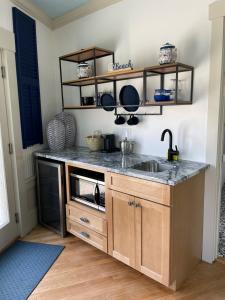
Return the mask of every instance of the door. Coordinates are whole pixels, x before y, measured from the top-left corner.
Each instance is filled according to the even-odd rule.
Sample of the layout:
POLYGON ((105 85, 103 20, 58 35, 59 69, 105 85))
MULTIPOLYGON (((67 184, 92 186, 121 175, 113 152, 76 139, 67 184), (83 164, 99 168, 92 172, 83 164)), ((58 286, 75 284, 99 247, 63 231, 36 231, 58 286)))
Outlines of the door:
POLYGON ((134 207, 133 205, 134 201, 134 197, 129 195, 118 192, 113 191, 109 190, 107 196, 107 201, 111 203, 106 206, 109 208, 110 214, 108 217, 110 221, 110 229, 111 233, 109 236, 109 245, 111 245, 111 250, 109 247, 109 254, 110 254, 117 259, 130 266, 135 267, 135 232, 134 211, 134 207))
POLYGON ((157 281, 169 286, 170 253, 170 207, 159 204, 141 199, 135 198, 135 214, 136 234, 135 232, 136 240, 136 268, 141 272, 157 281))
MULTIPOLYGON (((10 144, 8 122, 7 118, 6 101, 4 91, 4 86, 2 76, 0 76, 0 250, 7 246, 11 242, 18 236, 18 226, 16 223, 15 216, 16 210, 14 189, 13 174, 11 157, 9 149, 9 142, 10 144)), ((0 66, 2 66, 1 55, 1 49, 0 52, 0 66)))

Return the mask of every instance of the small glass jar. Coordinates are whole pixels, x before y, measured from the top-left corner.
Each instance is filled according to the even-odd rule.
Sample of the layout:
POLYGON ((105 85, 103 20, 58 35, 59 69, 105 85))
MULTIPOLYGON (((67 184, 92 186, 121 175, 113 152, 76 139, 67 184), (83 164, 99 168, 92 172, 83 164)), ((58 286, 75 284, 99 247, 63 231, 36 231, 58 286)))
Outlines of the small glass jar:
POLYGON ((159 64, 168 64, 175 63, 177 59, 177 50, 175 46, 169 43, 165 43, 160 49, 159 60, 159 64))
POLYGON ((80 63, 77 67, 77 75, 79 79, 83 78, 87 78, 93 76, 92 66, 85 62, 80 63))

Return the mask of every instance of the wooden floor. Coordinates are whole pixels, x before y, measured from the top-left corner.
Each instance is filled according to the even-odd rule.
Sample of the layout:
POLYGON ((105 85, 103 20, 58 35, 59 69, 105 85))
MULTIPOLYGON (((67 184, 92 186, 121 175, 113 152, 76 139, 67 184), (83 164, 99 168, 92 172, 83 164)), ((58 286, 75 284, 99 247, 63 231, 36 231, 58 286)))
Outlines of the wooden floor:
POLYGON ((55 244, 64 244, 65 248, 60 256, 32 294, 29 299, 48 300, 67 299, 84 300, 159 300, 225 300, 225 265, 218 262, 212 265, 201 263, 178 292, 174 293, 166 288, 136 271, 121 263, 77 238, 70 236, 64 239, 53 233, 39 226, 23 240, 55 244))

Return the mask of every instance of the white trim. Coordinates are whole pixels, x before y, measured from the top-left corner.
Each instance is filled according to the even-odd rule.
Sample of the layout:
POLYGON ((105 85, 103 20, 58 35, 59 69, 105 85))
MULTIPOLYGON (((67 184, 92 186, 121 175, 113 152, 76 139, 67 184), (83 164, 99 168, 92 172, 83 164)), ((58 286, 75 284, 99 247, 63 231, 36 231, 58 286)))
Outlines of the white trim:
POLYGON ((224 17, 225 15, 225 1, 223 0, 219 0, 214 2, 209 5, 209 19, 212 20, 217 18, 224 17))
POLYGON ((15 43, 14 34, 11 32, 5 29, 0 27, 0 49, 3 49, 15 52, 15 43))
POLYGON ((44 24, 48 27, 52 29, 53 27, 53 20, 43 11, 34 4, 32 3, 28 0, 11 0, 11 2, 15 4, 18 7, 44 24))
POLYGON ((209 262, 213 262, 217 257, 219 212, 221 195, 222 172, 223 150, 224 122, 224 81, 224 40, 225 42, 224 33, 224 19, 222 16, 221 18, 217 18, 212 21, 210 69, 209 90, 208 115, 207 128, 206 162, 210 164, 210 168, 206 173, 205 196, 205 205, 204 218, 205 222, 204 227, 204 244, 203 259, 209 262))
MULTIPOLYGON (((15 55, 15 48, 14 35, 13 33, 2 28, 0 28, 0 52, 1 58, 0 60, 1 66, 4 66, 6 71, 6 76, 2 80, 1 78, 4 92, 4 99, 1 99, 6 110, 4 113, 6 113, 7 128, 4 129, 7 130, 7 134, 4 135, 4 147, 6 147, 7 154, 5 157, 6 173, 9 178, 7 178, 7 185, 8 185, 7 189, 9 209, 10 217, 10 221, 7 225, 3 230, 1 236, 4 240, 8 243, 10 239, 15 239, 19 234, 20 229, 19 225, 15 223, 14 217, 15 213, 19 211, 19 202, 17 186, 17 180, 14 166, 15 154, 11 155, 8 152, 7 144, 12 142, 12 137, 11 132, 12 128, 11 117, 10 113, 8 109, 8 95, 9 97, 7 86, 7 77, 8 73, 7 72, 8 68, 5 66, 7 65, 6 60, 6 55, 10 55, 14 57, 15 55)), ((1 241, 0 248, 4 242, 5 241, 1 241)))
POLYGON ((87 4, 77 8, 69 12, 64 15, 53 19, 53 29, 55 29, 63 26, 73 21, 90 14, 94 12, 102 9, 119 2, 123 0, 89 0, 89 1, 87 4))
POLYGON ((37 6, 29 1, 30 0, 11 0, 11 2, 38 20, 43 23, 51 29, 55 29, 65 25, 75 20, 90 14, 101 9, 119 2, 123 0, 89 0, 88 3, 69 12, 62 16, 54 18, 50 18, 46 13, 37 6))
POLYGON ((20 236, 23 236, 29 232, 37 223, 37 213, 36 206, 32 205, 35 203, 35 176, 26 180, 25 178, 24 157, 24 151, 22 147, 22 142, 20 122, 19 104, 18 97, 18 92, 16 72, 15 51, 14 34, 4 29, 0 28, 0 43, 2 51, 2 62, 6 70, 6 78, 3 78, 4 84, 8 117, 10 141, 12 142, 13 148, 12 161, 13 173, 12 184, 15 190, 16 206, 20 221, 19 226, 20 236))

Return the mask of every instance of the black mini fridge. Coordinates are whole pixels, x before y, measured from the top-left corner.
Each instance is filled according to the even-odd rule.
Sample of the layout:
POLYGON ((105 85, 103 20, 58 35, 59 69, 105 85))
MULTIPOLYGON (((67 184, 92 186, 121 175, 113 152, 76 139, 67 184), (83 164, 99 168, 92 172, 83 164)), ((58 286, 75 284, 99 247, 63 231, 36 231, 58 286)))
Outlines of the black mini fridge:
POLYGON ((38 215, 39 223, 44 226, 54 231, 64 237, 66 233, 65 214, 65 184, 64 163, 59 162, 55 161, 50 161, 38 158, 36 160, 37 183, 38 205, 38 215))

